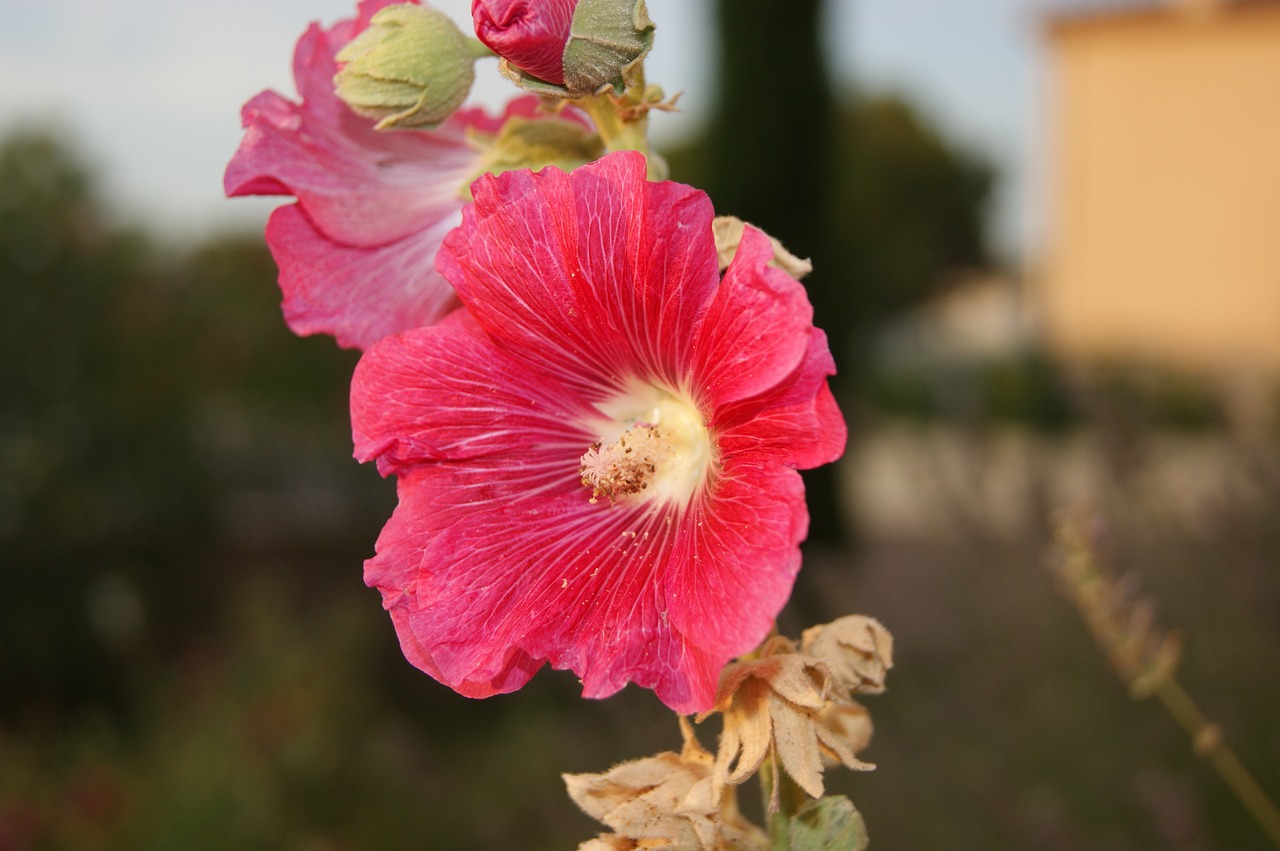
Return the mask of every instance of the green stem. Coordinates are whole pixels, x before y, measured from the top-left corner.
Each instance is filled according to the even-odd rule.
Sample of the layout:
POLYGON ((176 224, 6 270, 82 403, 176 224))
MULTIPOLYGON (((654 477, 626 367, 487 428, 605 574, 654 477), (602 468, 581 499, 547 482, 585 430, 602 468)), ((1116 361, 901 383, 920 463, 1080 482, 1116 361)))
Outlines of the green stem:
POLYGON ((635 150, 649 156, 648 122, 647 113, 641 112, 635 117, 624 117, 622 109, 605 94, 577 99, 575 103, 590 115, 608 151, 635 150))
POLYGON ((773 851, 790 851, 790 822, 809 799, 806 793, 779 767, 774 759, 765 759, 758 772, 762 796, 762 804, 773 851), (776 796, 777 808, 773 808, 776 796))
POLYGON ((1166 677, 1156 689, 1156 693, 1167 708, 1196 744, 1210 742, 1207 755, 1220 775, 1267 834, 1275 846, 1280 849, 1280 812, 1230 747, 1220 740, 1212 741, 1214 727, 1174 677, 1166 677))
POLYGON ((771 842, 772 851, 787 851, 787 827, 785 815, 779 810, 773 810, 774 783, 776 779, 774 767, 771 761, 766 759, 761 765, 757 774, 760 783, 762 808, 765 818, 766 826, 771 842))

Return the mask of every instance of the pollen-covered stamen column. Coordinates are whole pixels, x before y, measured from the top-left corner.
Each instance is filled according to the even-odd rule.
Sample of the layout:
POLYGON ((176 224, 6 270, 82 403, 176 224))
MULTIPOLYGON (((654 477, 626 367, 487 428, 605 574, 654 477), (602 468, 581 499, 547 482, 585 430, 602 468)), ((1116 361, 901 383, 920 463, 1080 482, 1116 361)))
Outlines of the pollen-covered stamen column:
POLYGON ((603 497, 613 504, 629 496, 643 495, 645 499, 685 506, 706 480, 714 455, 712 440, 701 414, 693 402, 682 396, 645 383, 634 382, 625 393, 603 406, 607 419, 600 427, 601 439, 591 445, 582 457, 579 471, 583 485, 592 488, 591 503, 603 497))

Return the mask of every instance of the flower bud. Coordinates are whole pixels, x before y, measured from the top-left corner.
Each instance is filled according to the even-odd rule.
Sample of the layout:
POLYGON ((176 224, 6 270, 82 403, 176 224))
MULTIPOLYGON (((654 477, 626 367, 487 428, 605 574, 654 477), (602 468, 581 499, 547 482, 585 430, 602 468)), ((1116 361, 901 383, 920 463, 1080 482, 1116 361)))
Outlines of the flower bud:
POLYGON ((479 37, 502 57, 499 70, 521 88, 541 95, 562 98, 594 95, 609 87, 619 92, 636 82, 641 63, 652 46, 654 25, 648 16, 644 0, 545 0, 541 4, 530 0, 473 0, 473 16, 479 37), (567 27, 562 20, 566 12, 572 16, 567 27))
POLYGON ((472 15, 477 37, 503 59, 530 76, 557 85, 564 85, 563 56, 578 0, 472 0, 472 15))
POLYGON ((447 15, 433 8, 405 3, 386 7, 373 16, 368 27, 336 54, 336 60, 345 64, 334 79, 338 96, 359 115, 378 120, 377 129, 428 128, 436 126, 456 110, 466 98, 474 80, 474 61, 484 48, 464 35, 447 15))

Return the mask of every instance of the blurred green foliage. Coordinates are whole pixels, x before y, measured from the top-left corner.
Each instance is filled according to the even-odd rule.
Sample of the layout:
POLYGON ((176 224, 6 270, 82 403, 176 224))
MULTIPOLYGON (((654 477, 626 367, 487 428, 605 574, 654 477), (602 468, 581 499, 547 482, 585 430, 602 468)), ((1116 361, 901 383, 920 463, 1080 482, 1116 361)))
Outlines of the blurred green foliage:
POLYGON ((836 337, 855 328, 870 329, 946 288, 956 269, 985 268, 993 261, 987 233, 988 206, 995 181, 993 165, 949 139, 911 104, 897 96, 862 94, 847 101, 838 115, 835 173, 830 183, 826 219, 826 262, 833 270, 823 285, 835 290, 840 319, 833 330, 836 337))
POLYGON ((0 716, 11 719, 36 697, 61 707, 91 698, 116 700, 131 648, 182 640, 201 627, 207 601, 219 591, 218 578, 199 568, 209 552, 246 531, 228 508, 256 488, 280 488, 304 476, 360 494, 354 463, 345 460, 345 380, 354 360, 321 341, 298 342, 282 328, 271 284, 275 268, 259 237, 220 240, 175 255, 160 251, 138 232, 114 229, 76 152, 47 131, 17 133, 0 147, 0 274, 7 306, 0 313, 0 577, 0 716))

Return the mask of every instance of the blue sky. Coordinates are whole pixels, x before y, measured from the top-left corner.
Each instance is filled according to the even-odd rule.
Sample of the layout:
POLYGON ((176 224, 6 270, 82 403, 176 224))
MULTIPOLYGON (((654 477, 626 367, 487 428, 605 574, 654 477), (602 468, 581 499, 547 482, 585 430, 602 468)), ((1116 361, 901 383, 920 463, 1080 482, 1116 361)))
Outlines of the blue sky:
MULTIPOLYGON (((0 30, 0 133, 18 123, 37 121, 63 127, 103 176, 105 193, 123 218, 142 221, 175 235, 192 235, 211 225, 257 225, 277 201, 223 200, 220 173, 240 138, 239 105, 264 87, 292 94, 289 66, 293 43, 311 19, 329 22, 349 16, 356 0, 222 0, 212 3, 176 3, 159 0, 3 0, 4 25, 0 30)), ((1037 11, 1044 0, 828 0, 827 49, 841 81, 907 92, 956 138, 993 159, 1003 174, 994 223, 999 244, 1010 254, 1032 252, 1038 239, 1041 97, 1041 77, 1037 11)), ((659 30, 647 76, 671 91, 683 90, 681 114, 656 118, 655 135, 669 140, 691 131, 705 115, 712 95, 710 5, 709 0, 647 0, 659 30)), ((495 105, 513 91, 483 62, 482 79, 473 95, 495 105)), ((436 4, 465 24, 469 0, 437 0, 436 4)))

